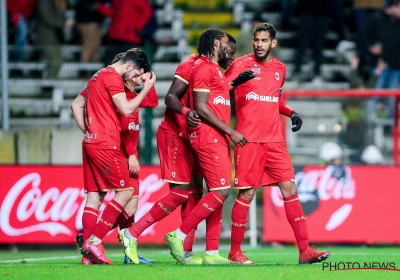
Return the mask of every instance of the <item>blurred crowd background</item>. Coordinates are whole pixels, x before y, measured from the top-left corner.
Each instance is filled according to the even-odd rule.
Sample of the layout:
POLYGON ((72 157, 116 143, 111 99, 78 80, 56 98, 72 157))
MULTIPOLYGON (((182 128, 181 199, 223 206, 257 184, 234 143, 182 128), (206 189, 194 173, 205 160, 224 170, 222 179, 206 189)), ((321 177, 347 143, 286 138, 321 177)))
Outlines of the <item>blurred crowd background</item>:
MULTIPOLYGON (((400 0, 194 0, 7 0, 8 40, 8 61, 9 81, 10 126, 14 133, 10 141, 16 145, 25 138, 17 133, 21 131, 47 130, 39 136, 49 135, 48 146, 56 138, 70 137, 71 133, 55 136, 56 131, 68 131, 76 128, 69 107, 70 103, 85 86, 87 81, 97 70, 110 63, 115 54, 133 47, 140 47, 148 53, 158 78, 156 86, 161 105, 154 110, 147 109, 142 111, 144 121, 140 143, 144 163, 159 164, 153 135, 166 109, 163 100, 172 80, 177 64, 195 51, 199 35, 208 27, 219 27, 234 36, 237 41, 237 57, 252 52, 251 40, 253 27, 260 22, 271 22, 277 29, 278 47, 271 53, 287 65, 285 89, 326 90, 326 96, 309 98, 291 97, 288 102, 304 119, 303 129, 296 133, 287 132, 287 144, 294 164, 315 164, 320 160, 319 153, 321 145, 327 142, 334 142, 342 148, 341 156, 345 164, 364 164, 362 153, 372 145, 380 155, 375 164, 393 164, 393 120, 395 105, 395 97, 345 98, 336 95, 337 91, 351 89, 399 89, 400 76, 400 0)), ((39 163, 79 163, 80 153, 76 161, 67 159, 56 161, 51 155, 39 163)), ((23 163, 17 151, 12 162, 23 163)))

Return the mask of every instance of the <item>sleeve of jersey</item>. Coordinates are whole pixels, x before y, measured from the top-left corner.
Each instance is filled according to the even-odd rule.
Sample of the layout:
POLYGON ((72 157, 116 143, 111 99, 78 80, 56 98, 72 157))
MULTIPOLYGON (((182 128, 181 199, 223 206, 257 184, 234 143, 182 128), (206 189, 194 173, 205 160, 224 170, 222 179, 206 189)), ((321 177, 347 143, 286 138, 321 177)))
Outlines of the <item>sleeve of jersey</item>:
POLYGON ((200 64, 198 67, 194 67, 192 70, 192 82, 193 92, 200 92, 198 91, 205 92, 210 92, 211 84, 213 74, 212 71, 209 66, 204 64, 200 64))
POLYGON ((191 70, 193 65, 187 62, 189 60, 185 60, 178 66, 175 72, 175 76, 174 77, 183 81, 184 83, 189 84, 189 82, 191 75, 191 70))
POLYGON ((110 97, 114 98, 118 96, 126 94, 125 93, 124 84, 122 79, 120 75, 116 73, 111 73, 104 79, 104 83, 110 97))
POLYGON ((140 105, 140 107, 147 108, 154 108, 158 106, 158 99, 156 91, 154 87, 153 86, 147 95, 143 100, 140 105))
POLYGON ((86 88, 81 91, 80 96, 84 97, 85 99, 86 95, 86 94, 88 90, 87 86, 86 88))
POLYGON ((290 117, 293 111, 294 111, 291 107, 287 105, 283 98, 283 88, 286 72, 286 68, 284 68, 284 74, 282 79, 281 86, 279 94, 280 98, 279 99, 279 110, 280 114, 284 115, 288 117, 290 117))
POLYGON ((133 130, 126 130, 128 131, 121 132, 121 143, 124 149, 130 157, 130 155, 135 155, 137 152, 137 144, 132 134, 133 134, 133 130))

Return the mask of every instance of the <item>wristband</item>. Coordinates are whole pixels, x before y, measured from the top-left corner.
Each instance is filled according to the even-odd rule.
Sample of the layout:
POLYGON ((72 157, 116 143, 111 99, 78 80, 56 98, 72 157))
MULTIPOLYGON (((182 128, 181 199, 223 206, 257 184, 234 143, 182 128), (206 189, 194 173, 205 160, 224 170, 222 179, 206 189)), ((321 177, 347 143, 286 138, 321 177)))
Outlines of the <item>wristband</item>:
POLYGON ((183 107, 181 111, 181 114, 185 116, 187 115, 187 114, 191 109, 187 107, 183 107))

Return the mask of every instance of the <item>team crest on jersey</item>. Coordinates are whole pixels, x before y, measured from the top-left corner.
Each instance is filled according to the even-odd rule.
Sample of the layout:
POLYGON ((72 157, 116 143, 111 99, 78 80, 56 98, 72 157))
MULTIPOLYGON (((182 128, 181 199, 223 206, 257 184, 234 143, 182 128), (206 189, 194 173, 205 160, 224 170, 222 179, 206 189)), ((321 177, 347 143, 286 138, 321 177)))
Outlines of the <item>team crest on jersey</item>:
POLYGON ((235 178, 234 181, 235 185, 239 184, 238 183, 238 178, 235 178))
POLYGON ((220 78, 224 78, 223 74, 222 73, 219 68, 216 68, 216 69, 218 72, 220 78))
POLYGON ((120 185, 122 188, 125 184, 124 180, 120 180, 120 185))
POLYGON ((275 72, 275 77, 278 82, 280 78, 280 76, 278 72, 277 72, 275 72))
POLYGON ((225 183, 225 179, 223 178, 220 179, 221 185, 224 185, 225 183))
POLYGON ((172 174, 171 174, 174 179, 176 176, 176 172, 172 172, 172 174))
POLYGON ((255 64, 254 65, 252 69, 253 73, 256 74, 261 74, 261 69, 257 66, 259 65, 255 64))

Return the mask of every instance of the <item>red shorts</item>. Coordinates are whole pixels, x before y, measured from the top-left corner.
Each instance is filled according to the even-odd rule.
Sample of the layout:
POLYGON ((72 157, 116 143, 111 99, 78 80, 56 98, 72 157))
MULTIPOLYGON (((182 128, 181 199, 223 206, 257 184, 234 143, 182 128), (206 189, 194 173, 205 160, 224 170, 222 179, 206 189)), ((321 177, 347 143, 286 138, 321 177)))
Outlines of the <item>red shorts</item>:
POLYGON ((229 146, 228 147, 220 143, 209 143, 193 148, 195 152, 205 180, 208 190, 218 190, 223 189, 230 188, 231 184, 232 176, 232 165, 229 146))
POLYGON ((128 189, 132 189, 130 176, 129 175, 126 159, 120 151, 108 149, 98 149, 83 147, 82 146, 84 181, 84 186, 85 192, 98 192, 119 191, 123 191, 128 189))
POLYGON ((193 164, 193 158, 192 151, 189 145, 188 140, 186 137, 166 133, 161 129, 159 128, 156 136, 159 156, 160 160, 161 174, 163 181, 172 183, 177 184, 190 184, 191 178, 194 162, 193 164))
POLYGON ((249 143, 242 147, 235 147, 234 151, 235 167, 235 176, 234 189, 240 189, 257 188, 261 185, 265 186, 288 181, 294 181, 294 170, 285 143, 249 143))

